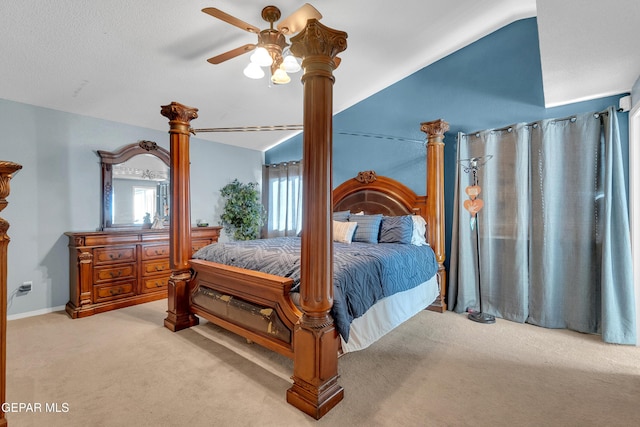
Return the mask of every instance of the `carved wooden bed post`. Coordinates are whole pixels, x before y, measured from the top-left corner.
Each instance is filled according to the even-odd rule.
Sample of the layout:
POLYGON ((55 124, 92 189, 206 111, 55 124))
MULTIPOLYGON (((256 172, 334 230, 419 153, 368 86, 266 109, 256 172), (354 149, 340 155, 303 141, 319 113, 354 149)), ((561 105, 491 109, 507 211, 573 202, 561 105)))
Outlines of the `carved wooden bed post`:
POLYGON ((329 313, 333 303, 332 191, 332 112, 335 56, 345 50, 347 33, 327 28, 314 19, 308 21, 303 31, 291 39, 291 51, 297 56, 303 58, 304 113, 303 158, 303 220, 301 244, 301 304, 303 315, 294 332, 294 363, 293 386, 287 391, 287 402, 318 420, 343 399, 344 391, 338 383, 337 361, 339 346, 339 337, 329 313))
POLYGON ((197 109, 185 106, 176 102, 161 107, 161 114, 169 119, 170 129, 170 193, 171 197, 170 228, 170 264, 172 272, 168 285, 168 306, 167 317, 164 321, 164 326, 175 332, 198 324, 198 318, 189 312, 189 307, 191 271, 189 260, 192 256, 191 249, 190 179, 189 143, 190 139, 190 120, 197 118, 197 109))
MULTIPOLYGON (((0 379, 0 404, 4 405, 6 401, 6 339, 7 317, 7 248, 10 239, 7 234, 9 223, 0 216, 0 379)), ((10 180, 13 174, 22 169, 22 166, 16 163, 0 160, 0 212, 9 204, 6 200, 10 192, 10 180)), ((4 412, 0 407, 0 426, 7 426, 8 424, 4 412)))
POLYGON ((428 216, 433 219, 428 224, 429 241, 434 252, 439 265, 438 278, 440 289, 440 295, 429 308, 430 310, 444 312, 446 308, 446 271, 443 264, 446 256, 445 247, 444 222, 445 218, 444 205, 444 171, 443 167, 444 147, 444 134, 449 128, 449 124, 440 119, 433 121, 421 123, 421 130, 427 134, 427 195, 428 199, 435 198, 428 203, 428 216))

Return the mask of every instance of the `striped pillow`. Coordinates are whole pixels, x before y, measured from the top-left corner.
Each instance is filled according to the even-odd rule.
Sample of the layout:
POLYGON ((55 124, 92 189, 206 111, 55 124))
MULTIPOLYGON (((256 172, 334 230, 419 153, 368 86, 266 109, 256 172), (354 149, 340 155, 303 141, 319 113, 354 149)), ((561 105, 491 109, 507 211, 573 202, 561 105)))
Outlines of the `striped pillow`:
POLYGON ((357 226, 357 222, 351 222, 333 221, 333 239, 335 242, 346 243, 350 244, 352 240, 354 232, 357 226))
POLYGON ((396 243, 407 244, 411 243, 413 231, 413 221, 410 215, 406 215, 404 216, 384 216, 382 220, 380 232, 380 237, 379 241, 382 243, 396 243))
POLYGON ((380 229, 380 225, 382 220, 382 214, 377 214, 375 215, 360 215, 352 217, 358 224, 352 241, 358 242, 373 243, 378 243, 380 229))
POLYGON ((348 211, 341 211, 333 212, 332 216, 333 216, 332 220, 339 221, 348 221, 350 216, 350 211, 346 210, 348 211))

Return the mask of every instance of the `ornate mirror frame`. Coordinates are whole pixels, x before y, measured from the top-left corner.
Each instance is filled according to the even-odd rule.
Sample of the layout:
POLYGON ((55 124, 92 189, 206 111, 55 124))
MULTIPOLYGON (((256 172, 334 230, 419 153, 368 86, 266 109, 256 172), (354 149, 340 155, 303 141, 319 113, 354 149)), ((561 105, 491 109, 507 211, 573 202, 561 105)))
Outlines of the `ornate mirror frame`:
POLYGON ((113 152, 98 150, 97 153, 101 158, 102 192, 101 230, 106 231, 112 230, 135 229, 139 229, 146 228, 142 225, 124 224, 113 224, 111 218, 112 218, 113 186, 113 166, 124 162, 138 155, 149 154, 157 157, 170 168, 170 155, 169 151, 159 146, 154 141, 141 140, 139 142, 127 145, 117 151, 113 152))

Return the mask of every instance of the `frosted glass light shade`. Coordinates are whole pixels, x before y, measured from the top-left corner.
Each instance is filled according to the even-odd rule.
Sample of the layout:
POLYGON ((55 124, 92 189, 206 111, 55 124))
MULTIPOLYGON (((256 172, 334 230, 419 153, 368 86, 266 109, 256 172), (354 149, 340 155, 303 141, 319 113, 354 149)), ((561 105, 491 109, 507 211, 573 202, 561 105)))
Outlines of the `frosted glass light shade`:
POLYGON ((263 67, 271 66, 273 59, 267 50, 263 47, 258 47, 255 51, 250 58, 251 62, 263 67))
POLYGON ((296 58, 292 55, 287 55, 284 59, 282 65, 287 73, 295 73, 299 71, 300 71, 301 67, 296 58))
POLYGON ((265 74, 261 67, 255 63, 251 61, 243 71, 244 75, 249 78, 254 79, 261 79, 265 74))
POLYGON ((275 84, 285 84, 289 83, 291 79, 290 78, 287 74, 282 65, 274 72, 274 73, 271 78, 271 81, 275 84))

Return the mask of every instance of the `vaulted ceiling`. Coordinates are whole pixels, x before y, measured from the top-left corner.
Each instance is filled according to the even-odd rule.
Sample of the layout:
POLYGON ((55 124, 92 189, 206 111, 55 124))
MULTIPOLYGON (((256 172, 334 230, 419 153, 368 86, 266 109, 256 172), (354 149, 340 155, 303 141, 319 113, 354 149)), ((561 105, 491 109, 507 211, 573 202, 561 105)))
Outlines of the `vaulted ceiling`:
MULTIPOLYGON (((246 54, 214 66, 205 59, 256 40, 256 36, 201 12, 204 7, 216 7, 262 29, 269 26, 260 16, 265 0, 215 0, 184 2, 165 0, 112 0, 108 2, 4 0, 0 17, 0 38, 3 44, 0 65, 0 98, 153 129, 168 130, 166 119, 159 114, 160 106, 175 101, 198 108, 200 117, 191 124, 195 127, 218 127, 302 124, 302 87, 297 73, 288 85, 270 85, 268 79, 250 80, 241 74, 250 57, 246 54)), ((314 0, 310 1, 323 15, 322 24, 348 33, 347 50, 341 54, 342 62, 335 72, 334 112, 339 112, 445 56, 518 19, 537 16, 545 101, 548 107, 630 91, 640 72, 640 3, 636 0, 461 0, 400 0, 393 2, 374 0, 314 0)), ((198 134, 202 138, 263 151, 291 136, 292 132, 198 134)), ((302 1, 280 0, 276 3, 284 18, 302 5, 302 1)))

